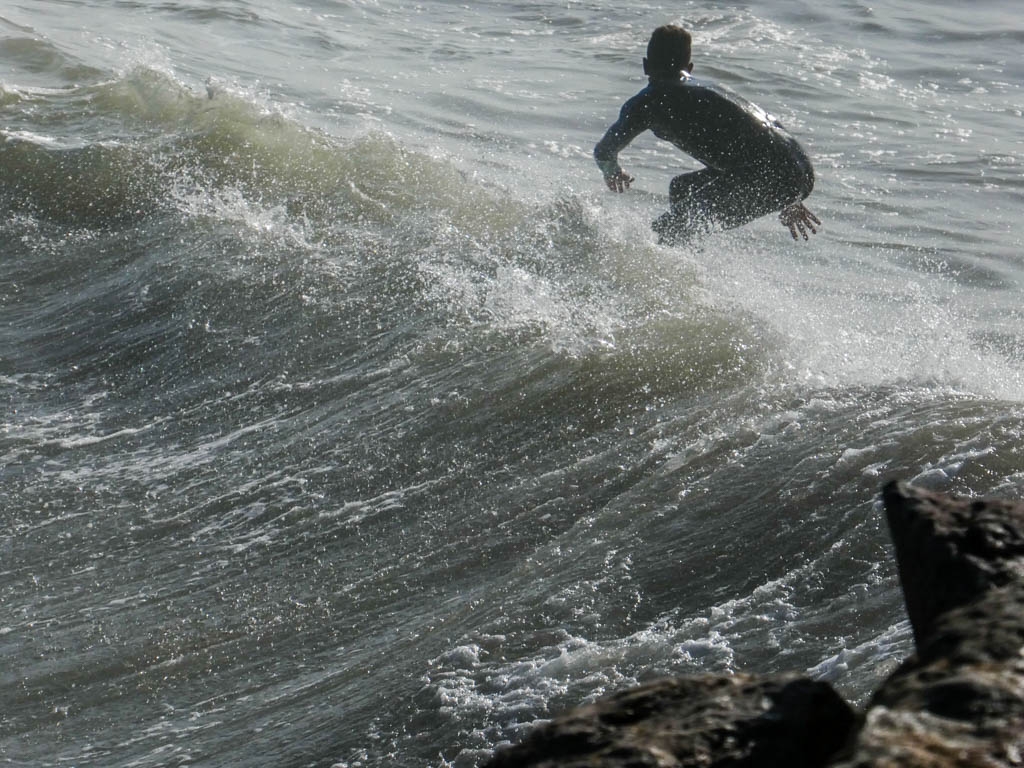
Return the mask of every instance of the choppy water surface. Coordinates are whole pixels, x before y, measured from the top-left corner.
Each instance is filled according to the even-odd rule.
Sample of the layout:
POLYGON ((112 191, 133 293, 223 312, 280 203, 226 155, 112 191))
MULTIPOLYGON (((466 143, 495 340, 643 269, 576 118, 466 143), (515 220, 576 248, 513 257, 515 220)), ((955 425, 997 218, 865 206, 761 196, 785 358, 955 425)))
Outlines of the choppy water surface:
POLYGON ((473 766, 535 722, 601 693, 664 674, 805 669, 859 702, 912 646, 876 493, 888 476, 958 492, 1019 497, 1024 469, 1020 233, 1021 23, 1008 2, 866 5, 860 2, 671 5, 355 2, 97 3, 45 0, 0 6, 0 489, 0 763, 17 766, 473 766), (693 164, 648 135, 622 155, 640 188, 622 197, 605 192, 589 151, 626 98, 643 86, 640 59, 650 29, 669 20, 694 28, 696 68, 773 111, 811 150, 820 179, 809 204, 826 222, 812 243, 796 243, 770 218, 682 251, 657 246, 648 223, 665 207, 668 178, 693 164))

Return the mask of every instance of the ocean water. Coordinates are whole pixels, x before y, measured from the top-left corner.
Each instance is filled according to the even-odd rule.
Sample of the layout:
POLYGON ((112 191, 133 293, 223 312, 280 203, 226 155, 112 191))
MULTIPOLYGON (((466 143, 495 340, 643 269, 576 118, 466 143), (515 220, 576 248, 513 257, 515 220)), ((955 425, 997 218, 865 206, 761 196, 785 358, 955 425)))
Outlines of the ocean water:
POLYGON ((878 494, 891 476, 958 493, 1019 497, 1024 486, 1024 322, 1022 280, 1024 19, 1015 0, 755 0, 751 2, 402 2, 398 0, 2 0, 0 21, 0 766, 475 766, 537 722, 604 693, 667 673, 806 671, 860 703, 912 647, 878 494), (694 30, 696 73, 725 83, 779 117, 813 155, 819 181, 808 205, 825 223, 811 242, 797 242, 771 217, 680 250, 657 245, 648 223, 665 209, 668 179, 695 164, 648 134, 621 155, 637 186, 621 197, 605 191, 590 151, 625 100, 644 85, 640 60, 652 27, 673 20, 694 30))

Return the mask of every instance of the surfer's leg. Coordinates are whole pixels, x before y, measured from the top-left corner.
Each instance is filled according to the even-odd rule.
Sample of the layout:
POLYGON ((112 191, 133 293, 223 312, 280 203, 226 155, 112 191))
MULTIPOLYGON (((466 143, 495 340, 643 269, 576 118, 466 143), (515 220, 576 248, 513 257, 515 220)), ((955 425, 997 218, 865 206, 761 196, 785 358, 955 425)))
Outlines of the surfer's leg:
POLYGON ((671 181, 669 191, 671 210, 657 219, 651 226, 660 236, 660 242, 671 244, 683 243, 714 228, 731 229, 780 210, 788 204, 806 196, 813 186, 813 172, 808 164, 804 166, 793 164, 769 169, 747 169, 726 173, 708 168, 676 177, 671 181))
POLYGON ((766 215, 772 214, 791 204, 808 197, 814 185, 814 172, 809 160, 794 140, 790 152, 773 160, 719 174, 709 183, 694 190, 695 205, 703 210, 708 218, 725 229, 737 227, 766 215))
POLYGON ((707 193, 702 191, 713 183, 720 174, 712 169, 704 169, 673 177, 669 187, 670 211, 662 215, 652 223, 652 229, 659 234, 659 242, 665 244, 683 244, 694 236, 709 230, 709 218, 705 209, 704 200, 707 193))
POLYGON ((722 177, 721 173, 709 168, 680 175, 673 178, 669 186, 669 196, 672 213, 681 218, 692 218, 696 226, 700 219, 706 218, 705 201, 709 196, 713 196, 713 189, 722 177))
POLYGON ((732 229, 779 210, 794 199, 796 187, 788 178, 783 178, 780 173, 750 172, 717 173, 708 177, 706 183, 687 185, 685 203, 673 207, 701 224, 705 230, 712 228, 732 229))

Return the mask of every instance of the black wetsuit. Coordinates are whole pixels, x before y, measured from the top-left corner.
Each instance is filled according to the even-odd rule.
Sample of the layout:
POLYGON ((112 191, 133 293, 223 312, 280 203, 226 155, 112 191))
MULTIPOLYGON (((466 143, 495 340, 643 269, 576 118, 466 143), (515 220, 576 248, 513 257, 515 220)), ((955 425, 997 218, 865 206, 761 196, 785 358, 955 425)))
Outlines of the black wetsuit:
POLYGON ((652 77, 649 86, 625 103, 619 117, 594 148, 595 159, 607 179, 622 171, 616 155, 643 131, 651 130, 657 137, 670 142, 705 165, 704 169, 675 177, 670 184, 671 211, 654 222, 654 229, 668 239, 680 239, 715 226, 731 229, 808 197, 814 185, 814 173, 810 160, 799 144, 774 118, 755 105, 725 89, 684 74, 679 78, 652 77))

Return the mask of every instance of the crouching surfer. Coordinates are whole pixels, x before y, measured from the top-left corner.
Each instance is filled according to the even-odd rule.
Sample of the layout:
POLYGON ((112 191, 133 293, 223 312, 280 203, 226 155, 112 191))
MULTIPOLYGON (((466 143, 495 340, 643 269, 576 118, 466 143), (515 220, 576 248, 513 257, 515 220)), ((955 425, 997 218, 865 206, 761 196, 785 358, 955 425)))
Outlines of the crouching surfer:
POLYGON ((634 180, 618 163, 618 154, 645 129, 702 162, 705 168, 674 177, 669 185, 670 211, 652 223, 662 243, 678 244, 713 228, 735 228, 774 211, 795 239, 815 233, 822 222, 802 204, 814 186, 814 173, 810 160, 801 146, 774 118, 755 105, 718 85, 692 77, 691 34, 678 25, 665 25, 653 31, 643 63, 650 84, 624 104, 618 118, 595 147, 594 155, 608 188, 623 193, 634 180))

